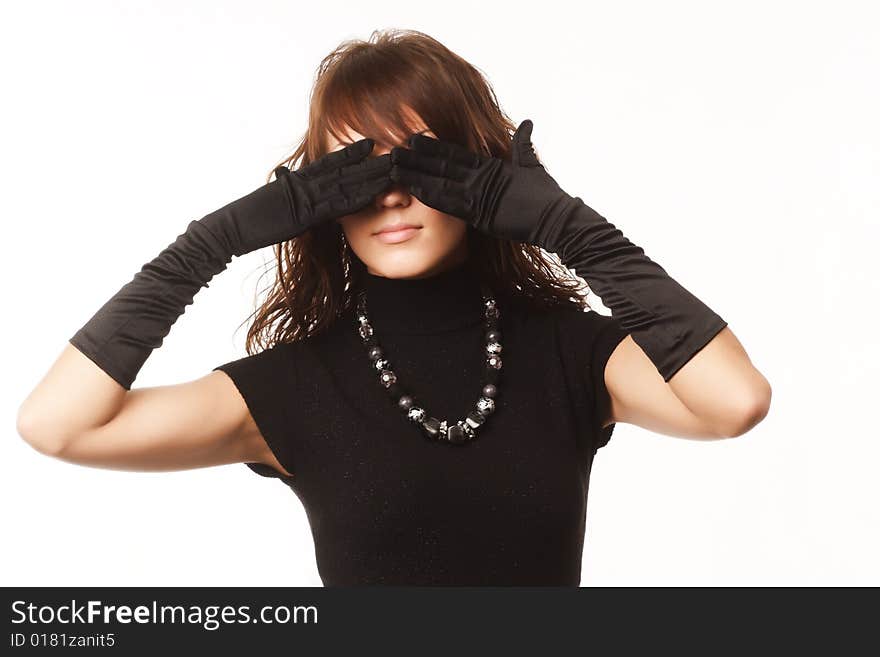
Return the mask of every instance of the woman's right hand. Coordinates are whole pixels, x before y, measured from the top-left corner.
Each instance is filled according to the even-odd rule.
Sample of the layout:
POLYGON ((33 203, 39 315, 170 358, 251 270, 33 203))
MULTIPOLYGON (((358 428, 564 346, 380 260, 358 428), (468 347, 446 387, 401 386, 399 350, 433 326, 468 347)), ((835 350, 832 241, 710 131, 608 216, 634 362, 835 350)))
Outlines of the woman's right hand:
POLYGON ((199 220, 219 239, 230 254, 238 256, 251 251, 294 238, 315 225, 357 212, 371 203, 375 197, 391 185, 391 154, 369 158, 374 146, 374 140, 365 138, 331 152, 293 172, 283 165, 274 170, 277 179, 199 220))

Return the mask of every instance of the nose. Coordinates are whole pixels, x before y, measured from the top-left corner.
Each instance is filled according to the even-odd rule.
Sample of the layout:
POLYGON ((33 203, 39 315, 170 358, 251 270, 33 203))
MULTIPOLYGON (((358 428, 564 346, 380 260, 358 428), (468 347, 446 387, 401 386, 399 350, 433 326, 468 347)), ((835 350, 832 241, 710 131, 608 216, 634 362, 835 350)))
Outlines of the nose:
MULTIPOLYGON (((375 202, 377 209, 409 206, 411 202, 411 196, 408 189, 403 185, 396 183, 392 183, 385 191, 376 195, 375 202)), ((392 146, 376 142, 370 156, 377 157, 390 153, 392 146)))
POLYGON ((401 184, 392 182, 390 186, 384 191, 376 195, 375 200, 377 209, 401 207, 400 208, 409 206, 411 202, 411 196, 408 189, 401 184))

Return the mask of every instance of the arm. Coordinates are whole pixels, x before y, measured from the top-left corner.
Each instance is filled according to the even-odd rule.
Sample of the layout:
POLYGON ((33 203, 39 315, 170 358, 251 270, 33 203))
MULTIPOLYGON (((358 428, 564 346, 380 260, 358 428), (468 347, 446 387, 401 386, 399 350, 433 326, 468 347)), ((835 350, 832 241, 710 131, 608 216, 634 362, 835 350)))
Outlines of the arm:
POLYGON ((604 375, 611 403, 609 417, 605 418, 603 426, 617 422, 633 424, 661 434, 697 439, 716 439, 740 436, 760 422, 768 413, 771 397, 771 388, 767 380, 753 365, 744 349, 729 327, 725 328, 695 355, 666 383, 652 362, 630 336, 621 341, 607 362, 604 375))
POLYGON ((392 178, 410 186, 413 193, 434 208, 460 217, 487 234, 540 247, 559 255, 561 262, 585 280, 629 334, 610 357, 604 373, 614 413, 604 421, 629 421, 666 433, 713 437, 741 435, 766 415, 770 400, 770 385, 752 365, 724 319, 675 280, 616 227, 580 199, 564 192, 539 162, 531 142, 532 121, 523 121, 512 138, 510 160, 471 152, 458 145, 417 134, 410 135, 407 148, 392 148, 392 178))
POLYGON ((56 362, 19 409, 17 424, 21 435, 39 451, 78 462, 129 468, 165 469, 223 462, 238 448, 243 401, 225 374, 210 374, 210 381, 132 391, 130 387, 152 350, 160 346, 173 325, 198 292, 236 256, 293 238, 317 224, 360 210, 389 185, 390 156, 368 158, 374 143, 366 138, 323 157, 292 174, 284 166, 276 169, 276 180, 190 224, 177 239, 143 267, 75 333, 56 362), (169 439, 178 436, 185 441, 160 458, 155 449, 169 446, 169 439), (218 405, 233 398, 238 416, 217 411, 218 405), (194 436, 186 434, 202 421, 194 436), (187 402, 196 404, 195 410, 184 408, 187 402))
POLYGON ((69 462, 87 466, 130 471, 171 471, 243 462, 263 463, 290 476, 272 454, 235 386, 225 373, 214 372, 191 382, 125 391, 72 346, 66 346, 57 361, 21 407, 18 418, 18 431, 25 441, 42 453, 69 462), (60 390, 64 395, 57 403, 47 404, 40 400, 55 397, 60 390), (32 412, 33 408, 49 408, 53 414, 42 416, 32 412))

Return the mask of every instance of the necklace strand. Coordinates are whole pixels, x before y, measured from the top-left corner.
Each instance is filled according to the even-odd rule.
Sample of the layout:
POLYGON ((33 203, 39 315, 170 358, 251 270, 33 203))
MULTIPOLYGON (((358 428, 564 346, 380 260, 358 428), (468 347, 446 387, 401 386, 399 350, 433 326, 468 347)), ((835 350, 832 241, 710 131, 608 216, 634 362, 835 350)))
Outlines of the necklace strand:
POLYGON ((358 293, 356 318, 358 334, 365 348, 372 367, 377 372, 379 381, 409 420, 419 425, 427 438, 459 445, 476 438, 476 433, 496 409, 497 387, 502 365, 501 353, 502 349, 499 326, 500 314, 495 298, 484 285, 482 289, 483 305, 483 325, 486 331, 485 364, 481 394, 465 419, 449 423, 446 419, 440 420, 428 414, 426 410, 417 404, 415 397, 401 386, 391 364, 380 345, 369 319, 366 304, 366 293, 363 289, 358 293))

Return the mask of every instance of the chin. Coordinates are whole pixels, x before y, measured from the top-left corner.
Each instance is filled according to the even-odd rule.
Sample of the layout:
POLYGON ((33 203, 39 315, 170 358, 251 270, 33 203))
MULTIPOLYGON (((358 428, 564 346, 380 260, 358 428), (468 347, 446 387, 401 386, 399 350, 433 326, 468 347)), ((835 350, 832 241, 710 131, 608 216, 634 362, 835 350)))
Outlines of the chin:
POLYGON ((394 257, 385 259, 381 262, 375 262, 367 263, 370 270, 377 275, 389 278, 417 278, 425 276, 431 273, 436 268, 437 263, 431 262, 427 262, 423 259, 418 259, 413 262, 409 262, 407 258, 394 257))
POLYGON ((439 255, 435 253, 427 254, 418 249, 408 250, 401 249, 396 251, 378 254, 372 253, 366 258, 359 253, 358 256, 374 274, 388 278, 419 278, 428 276, 444 268, 446 262, 450 256, 446 254, 439 255))

